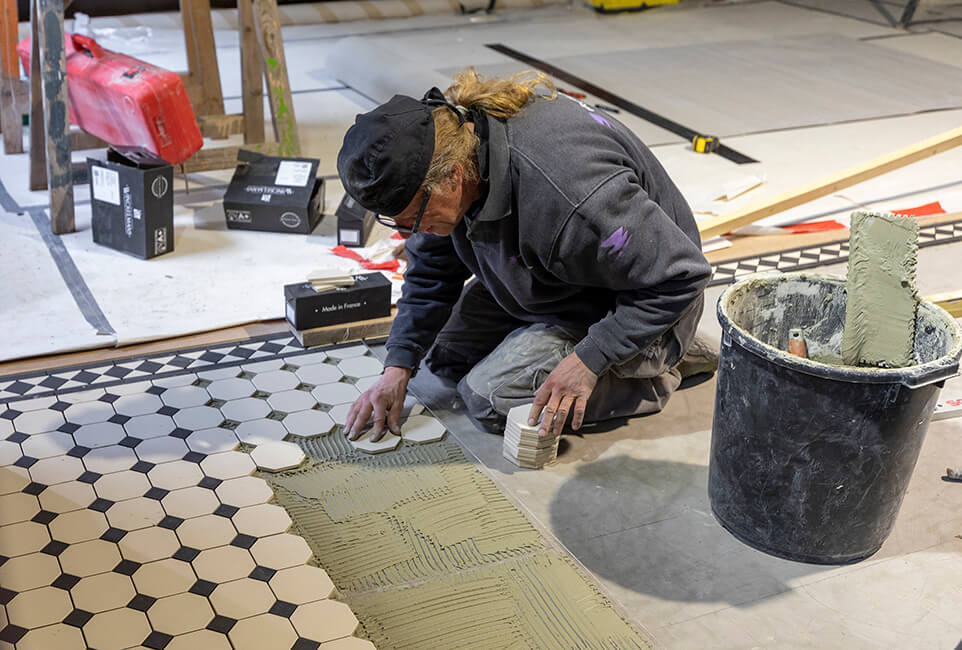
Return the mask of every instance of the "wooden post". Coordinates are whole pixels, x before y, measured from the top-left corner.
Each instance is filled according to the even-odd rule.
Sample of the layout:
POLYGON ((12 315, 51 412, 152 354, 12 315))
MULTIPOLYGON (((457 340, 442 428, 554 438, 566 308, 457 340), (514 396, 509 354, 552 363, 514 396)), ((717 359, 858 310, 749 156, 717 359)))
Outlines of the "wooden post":
POLYGON ((29 95, 30 99, 30 166, 29 187, 32 192, 47 189, 46 146, 46 139, 44 131, 43 87, 40 58, 39 31, 38 25, 39 21, 37 13, 37 0, 31 0, 31 52, 30 91, 29 95))
POLYGON ((244 126, 244 142, 248 144, 264 142, 265 138, 263 106, 264 64, 260 53, 254 20, 252 0, 238 0, 241 61, 242 89, 244 126))
POLYGON ((51 229, 56 234, 74 232, 74 209, 67 96, 66 63, 63 22, 63 0, 37 0, 36 19, 40 54, 39 58, 43 88, 43 122, 32 124, 31 132, 43 123, 46 137, 47 175, 49 184, 51 229))
POLYGON ((299 156, 301 151, 297 130, 283 44, 280 29, 280 22, 276 0, 253 0, 257 36, 265 68, 265 74, 272 110, 272 119, 276 138, 281 156, 299 156))
POLYGON ((17 95, 17 88, 20 83, 19 74, 20 65, 16 51, 18 24, 17 0, 0 0, 0 65, 2 77, 0 81, 0 128, 3 134, 4 150, 6 154, 23 153, 23 134, 22 115, 20 114, 17 95))
POLYGON ((215 45, 211 15, 210 0, 181 0, 181 8, 184 30, 190 82, 187 86, 188 94, 198 115, 224 115, 224 105, 215 45))

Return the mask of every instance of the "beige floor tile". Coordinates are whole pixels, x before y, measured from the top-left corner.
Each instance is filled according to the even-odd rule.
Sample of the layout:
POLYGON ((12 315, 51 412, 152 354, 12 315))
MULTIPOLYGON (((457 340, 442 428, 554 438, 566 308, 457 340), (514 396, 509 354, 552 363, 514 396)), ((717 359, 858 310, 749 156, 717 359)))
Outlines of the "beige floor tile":
POLYGON ((285 413, 290 413, 313 408, 317 402, 312 394, 301 390, 284 390, 286 391, 276 392, 270 395, 267 400, 272 409, 285 413))
POLYGON ((124 424, 124 428, 130 436, 142 439, 150 439, 169 435, 176 427, 174 420, 169 416, 154 413, 140 416, 136 416, 132 418, 124 424))
POLYGON ((193 560, 192 564, 197 575, 201 578, 216 583, 220 583, 247 577, 254 568, 255 564, 250 552, 242 548, 231 546, 224 546, 203 551, 193 560))
POLYGON ((259 504, 247 507, 242 507, 231 519, 238 532, 257 537, 263 537, 286 532, 291 526, 291 519, 283 507, 273 504, 259 504))
POLYGON ((231 646, 226 635, 205 629, 177 636, 166 646, 165 650, 231 650, 231 646))
POLYGON ((50 534, 52 538, 70 544, 97 539, 109 528, 107 520, 103 513, 87 509, 89 510, 78 510, 58 515, 49 525, 50 534))
MULTIPOLYGON (((107 392, 118 396, 143 395, 152 385, 148 379, 142 381, 134 382, 111 386, 107 392)), ((119 400, 113 402, 116 411, 116 405, 119 400)))
MULTIPOLYGON (((63 415, 56 411, 43 409, 39 411, 31 411, 22 413, 14 418, 14 426, 17 431, 29 435, 38 434, 56 431, 61 426, 65 423, 63 415)), ((110 409, 109 405, 105 405, 110 409)))
POLYGON ((64 572, 81 577, 85 577, 112 570, 122 559, 118 548, 115 543, 99 539, 71 545, 60 554, 59 559, 64 572))
POLYGON ((279 421, 271 419, 260 419, 241 423, 235 430, 238 439, 242 442, 252 445, 256 445, 283 440, 288 434, 287 429, 279 421))
POLYGON ((191 486, 197 485, 203 477, 203 473, 197 464, 185 461, 175 461, 158 465, 150 470, 147 474, 149 481, 156 487, 168 490, 174 490, 191 486))
POLYGON ((231 400, 221 407, 221 411, 225 417, 236 422, 242 422, 266 418, 270 413, 272 409, 266 400, 252 397, 235 400, 231 400))
POLYGON ((254 393, 257 389, 251 381, 234 377, 235 378, 219 379, 214 381, 206 387, 209 394, 214 398, 226 401, 248 397, 254 393))
POLYGON ((312 557, 312 552, 304 539, 298 536, 285 533, 259 539, 251 548, 251 553, 259 565, 275 569, 281 569, 301 565, 307 562, 312 557))
POLYGON ((360 356, 346 359, 339 362, 338 368, 345 376, 357 378, 380 375, 383 369, 382 365, 376 358, 365 356, 360 356))
POLYGON ((150 608, 147 613, 149 619, 154 629, 160 632, 173 635, 181 634, 205 628, 214 615, 209 603, 205 597, 190 593, 183 593, 158 599, 150 608))
MULTIPOLYGON (((272 359, 265 361, 260 361, 241 365, 242 370, 256 375, 268 373, 274 371, 279 370, 285 365, 285 361, 282 359, 272 359)), ((254 381, 255 385, 258 382, 254 381)))
POLYGON ((119 424, 108 422, 103 422, 80 426, 73 434, 74 439, 78 445, 80 445, 91 448, 98 448, 117 444, 127 436, 125 429, 119 424))
POLYGON ((21 592, 51 584, 61 573, 60 566, 56 557, 43 553, 38 552, 12 558, 5 561, 0 567, 0 586, 6 589, 21 592))
POLYGON ((118 543, 122 556, 126 559, 141 563, 146 563, 170 557, 177 551, 181 544, 173 531, 158 527, 150 527, 135 531, 128 532, 118 543))
POLYGON ((74 480, 81 476, 86 470, 80 459, 68 455, 39 460, 29 468, 29 474, 32 480, 48 486, 74 480))
POLYGON ((63 513, 88 507, 97 497, 94 487, 90 484, 78 481, 70 481, 50 486, 42 491, 38 498, 42 509, 57 513, 63 513))
POLYGON ((322 363, 300 367, 296 372, 297 375, 303 383, 317 385, 335 382, 341 379, 342 373, 333 365, 322 363))
POLYGON ((169 377, 158 378, 151 380, 152 385, 170 389, 190 385, 197 380, 197 375, 193 373, 187 373, 189 374, 178 375, 169 377))
POLYGON ((216 515, 205 515, 189 519, 176 528, 176 534, 183 545, 200 550, 212 548, 229 544, 236 536, 238 532, 230 519, 216 515))
POLYGON ((50 541, 46 526, 32 521, 27 521, 0 527, 0 556, 13 557, 39 551, 50 541))
POLYGON ((401 436, 404 441, 421 444, 433 442, 440 440, 445 436, 445 426, 435 418, 425 415, 416 415, 410 417, 402 424, 401 431, 401 436))
POLYGON ((215 611, 221 615, 236 619, 240 619, 269 612, 276 599, 270 587, 265 582, 248 578, 244 578, 239 580, 223 583, 217 586, 209 597, 215 611))
POLYGON ((282 423, 289 433, 296 436, 305 437, 321 436, 326 435, 334 428, 334 422, 328 414, 318 410, 312 410, 299 411, 288 415, 283 419, 282 423))
POLYGON ((295 444, 287 442, 274 442, 257 446, 250 454, 251 458, 260 470, 275 472, 296 468, 306 460, 306 456, 300 447, 295 444))
POLYGON ((64 416, 68 422, 80 425, 97 423, 98 422, 105 422, 115 415, 113 408, 108 403, 97 401, 87 401, 73 404, 64 411, 64 416))
POLYGON ((167 513, 176 517, 187 518, 213 513, 220 504, 215 495, 208 489, 193 486, 172 491, 163 498, 161 502, 167 513))
POLYGON ((375 650, 375 645, 369 641, 355 637, 347 637, 323 643, 319 649, 328 650, 375 650))
POLYGON ((21 467, 10 466, 0 468, 0 494, 7 494, 20 491, 30 483, 30 476, 27 469, 21 467))
POLYGON ((10 623, 29 629, 49 625, 60 622, 72 611, 73 607, 68 592, 51 586, 46 586, 41 588, 19 593, 6 605, 6 612, 10 623))
POLYGON ((147 617, 143 612, 125 608, 100 613, 91 618, 83 628, 85 637, 89 646, 102 650, 120 650, 139 644, 147 638, 151 631, 147 617))
POLYGON ((215 489, 216 496, 225 504, 242 507, 265 503, 273 499, 273 492, 267 482, 256 476, 244 476, 225 481, 215 489))
POLYGON ((75 445, 74 439, 70 434, 55 432, 33 435, 21 442, 21 447, 24 455, 39 459, 63 455, 72 449, 75 445))
POLYGON ((351 384, 343 382, 333 382, 320 385, 311 390, 311 394, 316 401, 321 404, 332 407, 342 404, 349 404, 354 402, 360 395, 357 389, 351 384))
POLYGON ((104 475, 93 484, 95 491, 99 497, 116 502, 142 496, 150 490, 151 485, 146 476, 142 473, 129 470, 104 475))
POLYGON ((254 464, 246 453, 233 451, 210 455, 201 462, 201 468, 205 475, 224 480, 249 475, 255 470, 254 464))
POLYGON ((80 628, 64 624, 57 624, 31 630, 17 643, 18 650, 75 650, 86 647, 80 628))
POLYGON ((11 524, 29 520, 40 511, 40 503, 36 496, 23 493, 14 493, 6 495, 0 496, 0 526, 5 526, 11 524))
POLYGON ((239 440, 233 431, 223 428, 216 427, 193 432, 185 440, 189 448, 193 451, 206 454, 213 454, 235 450, 239 444, 239 440))
POLYGON ((389 432, 385 432, 380 440, 375 442, 370 440, 372 429, 362 434, 358 440, 350 441, 350 444, 359 451, 369 454, 377 454, 395 450, 400 445, 402 438, 394 435, 389 432))
POLYGON ((83 457, 83 463, 88 470, 102 474, 127 470, 134 466, 139 460, 133 450, 127 447, 119 445, 96 448, 83 457))
MULTIPOLYGON (((325 352, 330 359, 340 360, 363 356, 367 351, 366 345, 351 345, 332 349, 325 352)), ((290 360, 295 364, 305 357, 295 357, 290 360)), ((311 363, 318 363, 318 361, 312 360, 311 363)))
POLYGON ((113 408, 118 414, 130 417, 155 413, 165 405, 163 403, 158 396, 148 393, 142 393, 136 394, 131 394, 123 396, 113 402, 113 408))
POLYGON ((277 393, 294 389, 301 383, 300 380, 293 372, 281 370, 274 370, 260 373, 252 380, 257 389, 269 393, 277 393))
POLYGON ((116 503, 107 510, 106 517, 111 526, 129 531, 156 525, 163 519, 166 513, 160 502, 142 497, 140 497, 116 503))
POLYGON ((107 572, 83 578, 70 590, 75 607, 82 610, 97 613, 125 606, 136 594, 133 582, 128 576, 113 572, 107 572))
POLYGON ((176 425, 185 429, 194 430, 216 427, 220 425, 224 419, 223 415, 218 409, 206 406, 200 406, 181 410, 172 416, 176 425))
POLYGON ((300 636, 319 642, 324 642, 352 635, 358 626, 358 621, 347 604, 334 600, 327 599, 304 604, 299 606, 291 616, 291 622, 300 636))
MULTIPOLYGON (((17 461, 23 454, 22 450, 19 444, 8 440, 0 440, 0 467, 5 467, 11 465, 17 461)), ((0 437, 13 433, 12 425, 7 432, 0 430, 0 437)), ((310 398, 312 403, 314 398, 310 398)))
POLYGON ((159 396, 162 402, 167 405, 180 409, 205 405, 210 399, 210 395, 205 389, 198 386, 186 385, 168 389, 159 396))
POLYGON ((197 578, 190 564, 173 558, 169 558, 145 564, 137 569, 132 578, 138 592, 152 597, 159 598, 185 592, 196 582, 197 578))
POLYGON ((189 450, 188 446, 183 440, 167 436, 146 440, 137 445, 134 450, 137 457, 141 460, 156 464, 166 463, 181 459, 189 450))
POLYGON ((297 637, 294 629, 288 620, 271 614, 263 614, 254 617, 245 619, 235 624, 228 634, 235 650, 263 650, 267 648, 288 648, 292 646, 297 637))
POLYGON ((11 402, 10 406, 21 412, 43 410, 47 409, 58 401, 55 396, 48 396, 11 402))
POLYGON ((313 566, 303 565, 280 570, 271 579, 269 583, 277 598, 284 601, 300 605, 321 599, 329 598, 335 591, 334 584, 324 570, 313 566))
POLYGON ((70 404, 77 404, 89 401, 95 401, 105 394, 105 390, 102 388, 93 388, 88 390, 66 393, 57 397, 59 400, 70 404))

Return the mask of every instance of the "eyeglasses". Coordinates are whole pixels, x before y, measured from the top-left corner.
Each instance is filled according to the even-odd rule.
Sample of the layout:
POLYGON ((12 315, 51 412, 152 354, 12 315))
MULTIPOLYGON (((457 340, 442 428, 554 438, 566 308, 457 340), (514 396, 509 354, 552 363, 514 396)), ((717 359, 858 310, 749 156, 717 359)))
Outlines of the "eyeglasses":
POLYGON ((424 190, 422 200, 414 222, 413 227, 409 228, 399 225, 395 219, 391 217, 380 215, 375 215, 375 219, 380 223, 402 234, 414 234, 418 232, 418 228, 426 208, 431 195, 430 191, 424 190))

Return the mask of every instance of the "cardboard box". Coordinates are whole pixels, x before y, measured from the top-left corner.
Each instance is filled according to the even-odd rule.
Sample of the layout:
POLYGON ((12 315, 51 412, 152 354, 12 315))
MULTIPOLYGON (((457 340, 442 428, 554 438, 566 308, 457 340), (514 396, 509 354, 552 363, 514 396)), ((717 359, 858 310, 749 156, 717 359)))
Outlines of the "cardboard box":
POLYGON ((337 220, 338 243, 348 247, 364 247, 375 221, 375 215, 358 204, 349 195, 345 194, 335 213, 337 220))
POLYGON ((355 286, 339 288, 320 293, 315 292, 310 282, 286 285, 284 289, 287 319, 295 329, 303 330, 337 324, 378 318, 390 315, 391 309, 391 283, 384 275, 378 272, 355 275, 355 286))
POLYGON ((319 160, 303 158, 286 158, 267 156, 241 149, 238 155, 239 162, 223 200, 227 228, 238 229, 307 234, 312 232, 322 217, 325 187, 322 178, 316 178, 319 160))
POLYGON ((93 242, 147 260, 174 250, 173 207, 173 168, 169 165, 148 165, 135 163, 109 149, 106 160, 87 158, 91 192, 93 242))

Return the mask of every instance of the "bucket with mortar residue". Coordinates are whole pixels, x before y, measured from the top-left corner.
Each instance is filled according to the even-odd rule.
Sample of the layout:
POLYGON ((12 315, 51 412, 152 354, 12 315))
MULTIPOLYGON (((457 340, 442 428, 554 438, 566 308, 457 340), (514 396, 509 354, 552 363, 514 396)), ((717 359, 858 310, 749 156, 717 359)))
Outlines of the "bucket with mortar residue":
POLYGON ((915 320, 914 353, 918 365, 889 369, 842 366, 840 349, 845 317, 845 279, 820 274, 788 273, 755 275, 730 286, 719 299, 717 313, 723 332, 711 442, 709 493, 712 510, 722 525, 744 543, 778 557, 820 564, 841 564, 862 560, 877 551, 893 527, 944 380, 957 373, 962 346, 962 330, 946 311, 928 302, 921 302, 915 320), (790 330, 801 329, 807 344, 808 359, 786 353, 790 330))

